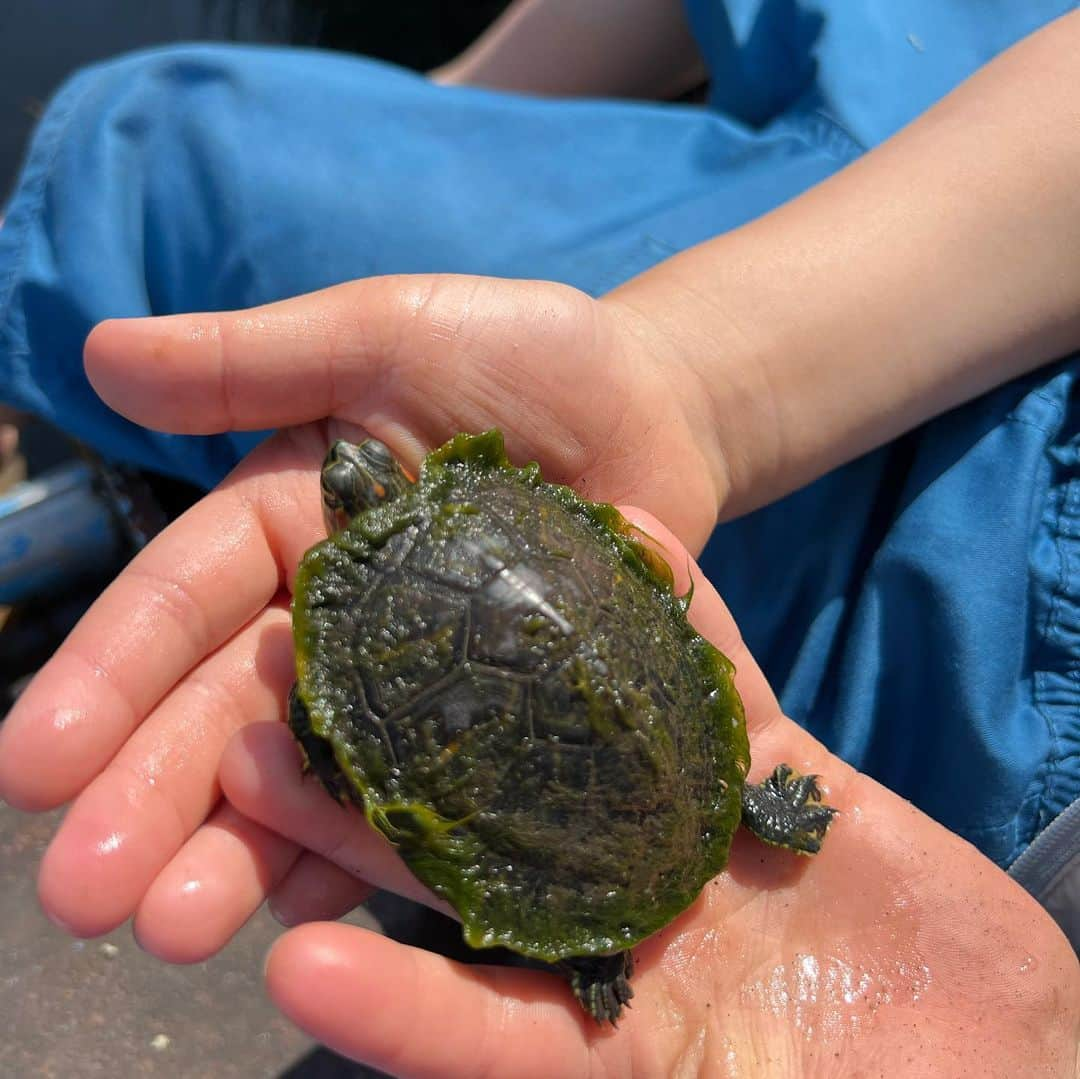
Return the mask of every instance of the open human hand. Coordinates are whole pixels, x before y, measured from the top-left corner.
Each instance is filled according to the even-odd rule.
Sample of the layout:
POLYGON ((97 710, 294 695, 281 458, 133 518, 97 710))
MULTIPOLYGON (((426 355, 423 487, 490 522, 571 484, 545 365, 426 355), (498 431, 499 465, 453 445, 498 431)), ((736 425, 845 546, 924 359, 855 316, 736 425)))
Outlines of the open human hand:
MULTIPOLYGON (((256 720, 279 719, 293 670, 286 597, 298 556, 323 533, 317 471, 329 440, 368 428, 408 461, 455 429, 503 425, 514 458, 539 457, 549 477, 570 481, 592 498, 632 499, 668 519, 692 549, 707 535, 723 490, 723 468, 707 461, 708 437, 697 429, 706 411, 694 373, 665 367, 629 314, 598 316, 578 294, 505 284, 510 301, 523 288, 515 316, 483 302, 484 282, 443 279, 425 294, 422 280, 385 326, 378 296, 387 283, 350 286, 238 316, 196 316, 105 326, 89 344, 89 370, 107 400, 140 421, 186 431, 297 423, 260 447, 221 485, 143 551, 107 591, 24 695, 0 732, 0 795, 25 808, 47 808, 76 799, 43 864, 39 891, 47 913, 80 936, 104 932, 133 915, 141 945, 170 961, 199 960, 219 949, 268 894, 286 922, 336 914, 358 900, 367 886, 340 863, 383 886, 411 887, 348 847, 291 829, 271 811, 293 788, 279 784, 274 800, 247 798, 234 751, 223 773, 236 806, 220 801, 219 762, 229 736, 256 720), (604 440, 587 441, 593 422, 604 440)), ((1066 945, 1044 914, 993 866, 903 803, 829 759, 746 683, 753 666, 728 633, 698 624, 741 664, 760 770, 776 758, 828 776, 831 801, 845 811, 824 858, 789 884, 777 857, 737 841, 731 869, 666 935, 640 948, 639 996, 658 978, 652 1024, 675 1032, 666 1050, 646 1032, 641 1067, 664 1073, 681 1038, 691 1072, 694 1039, 723 1047, 733 1024, 694 1027, 693 1008, 754 1005, 799 1052, 818 1051, 838 1011, 814 1010, 822 999, 867 999, 866 1014, 915 1017, 892 1041, 963 1060, 956 1031, 985 1045, 1047 1043, 1052 1074, 1075 1027, 1076 982, 1066 945), (914 980, 882 957, 882 937, 930 972, 914 980), (690 951, 716 955, 723 961, 695 968, 690 951), (679 997, 679 971, 687 971, 690 998, 679 997), (742 918, 754 931, 731 939, 742 918), (751 937, 781 951, 753 951, 751 937), (800 925, 826 935, 802 939, 800 925)), ((342 932, 314 926, 284 941, 270 966, 272 987, 286 1010, 312 1025, 288 990, 315 966, 318 977, 355 977, 355 959, 390 948, 387 978, 435 967, 501 1002, 540 992, 549 1007, 563 1007, 565 988, 515 971, 494 976, 507 994, 490 995, 489 982, 372 939, 328 951, 313 934, 342 932)), ((577 1042, 561 1042, 571 1069, 639 1042, 629 1023, 617 1043, 576 1025, 577 1042)), ((437 1072, 443 1061, 408 1060, 403 1049, 342 1042, 339 1032, 315 1027, 328 1040, 407 1072, 437 1072)), ((368 998, 385 1003, 394 983, 375 980, 368 998)), ((884 1029, 878 1018, 843 1029, 884 1029)), ((502 1022, 503 1003, 484 1013, 502 1022)))
MULTIPOLYGON (((564 981, 547 973, 487 966, 465 966, 353 927, 322 922, 295 928, 274 946, 267 967, 269 990, 278 1007, 311 1033, 345 1054, 403 1076, 839 1075, 952 1076, 1072 1076, 1080 1017, 1080 971, 1064 938, 1034 900, 970 846, 873 781, 851 770, 784 716, 715 591, 696 573, 691 616, 697 628, 735 659, 750 730, 755 778, 781 760, 823 776, 830 803, 841 807, 819 855, 807 860, 737 833, 729 866, 682 916, 634 950, 636 996, 615 1031, 599 1028, 577 1005, 564 981)), ((407 871, 392 849, 355 810, 344 810, 301 774, 298 750, 282 724, 256 724, 236 735, 223 755, 222 778, 227 798, 244 816, 310 847, 351 875, 445 910, 407 871)), ((327 916, 326 896, 293 891, 290 920, 327 916)), ((632 519, 665 544, 672 566, 686 565, 687 555, 654 519, 631 511, 632 519)))
POLYGON ((287 607, 293 573, 304 550, 324 534, 317 473, 329 441, 366 430, 383 440, 407 465, 457 431, 501 426, 514 460, 539 459, 547 478, 572 484, 591 499, 635 501, 668 521, 690 547, 701 546, 713 525, 725 485, 700 376, 670 354, 629 307, 596 301, 561 285, 460 277, 405 277, 362 281, 250 311, 106 323, 87 342, 87 374, 110 405, 143 424, 187 433, 289 425, 254 451, 228 478, 140 553, 92 608, 21 698, 0 729, 0 796, 15 806, 38 811, 74 801, 44 860, 38 889, 46 913, 77 935, 104 933, 132 916, 142 946, 173 961, 195 961, 214 953, 267 894, 356 888, 327 865, 299 857, 298 848, 219 805, 218 764, 223 745, 236 729, 254 720, 279 718, 294 673, 287 607))

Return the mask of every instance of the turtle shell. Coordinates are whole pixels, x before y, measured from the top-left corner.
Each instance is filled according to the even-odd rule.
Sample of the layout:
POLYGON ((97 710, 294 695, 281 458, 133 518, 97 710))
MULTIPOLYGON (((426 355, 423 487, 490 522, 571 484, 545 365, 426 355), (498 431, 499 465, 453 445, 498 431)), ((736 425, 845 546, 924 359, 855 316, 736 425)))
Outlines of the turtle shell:
POLYGON ((726 863, 749 759, 744 717, 728 660, 690 627, 666 564, 635 538, 635 531, 613 507, 583 501, 568 488, 544 482, 537 465, 513 468, 498 432, 459 436, 424 459, 418 482, 402 495, 357 514, 345 529, 309 550, 298 569, 293 606, 299 697, 307 711, 311 736, 327 742, 346 789, 373 825, 392 841, 414 874, 459 912, 466 941, 474 947, 503 946, 544 961, 607 954, 630 947, 675 918, 726 863))

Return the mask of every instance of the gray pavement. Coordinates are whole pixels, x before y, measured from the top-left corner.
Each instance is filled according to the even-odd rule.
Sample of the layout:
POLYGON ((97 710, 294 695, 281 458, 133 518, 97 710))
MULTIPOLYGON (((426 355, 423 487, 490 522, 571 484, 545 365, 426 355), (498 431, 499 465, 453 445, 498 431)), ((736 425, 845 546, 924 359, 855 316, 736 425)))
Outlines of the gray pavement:
MULTIPOLYGON (((35 895, 36 868, 60 815, 26 816, 0 804, 0 1075, 5 1079, 96 1076, 237 1079, 371 1079, 383 1074, 349 1062, 315 1045, 275 1011, 265 996, 261 976, 263 958, 280 928, 266 912, 260 912, 223 953, 208 962, 188 967, 169 966, 139 951, 127 926, 94 941, 75 941, 53 926, 39 910, 35 895)), ((371 916, 361 909, 348 920, 378 928, 371 916)))

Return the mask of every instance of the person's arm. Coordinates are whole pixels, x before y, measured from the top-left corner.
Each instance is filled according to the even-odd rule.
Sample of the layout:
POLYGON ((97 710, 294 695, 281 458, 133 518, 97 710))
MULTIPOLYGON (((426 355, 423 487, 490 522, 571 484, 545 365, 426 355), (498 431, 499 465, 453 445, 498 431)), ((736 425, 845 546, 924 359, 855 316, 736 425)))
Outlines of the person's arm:
POLYGON ((705 66, 692 36, 680 0, 516 0, 476 43, 460 56, 431 74, 435 80, 447 84, 464 84, 543 95, 598 96, 663 99, 678 96, 705 81, 705 66))
POLYGON ((1080 19, 1080 13, 1064 17, 1002 55, 901 133, 810 192, 741 229, 684 252, 628 283, 609 297, 643 326, 646 345, 692 363, 712 404, 723 516, 731 517, 762 504, 1027 370, 1080 347, 1080 19))

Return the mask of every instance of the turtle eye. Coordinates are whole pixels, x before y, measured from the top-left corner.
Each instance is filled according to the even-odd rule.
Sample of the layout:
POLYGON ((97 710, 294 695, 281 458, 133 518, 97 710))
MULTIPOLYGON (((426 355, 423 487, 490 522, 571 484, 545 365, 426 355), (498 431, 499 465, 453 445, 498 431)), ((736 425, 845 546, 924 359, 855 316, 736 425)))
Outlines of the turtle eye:
POLYGON ((358 446, 361 455, 375 468, 381 471, 392 468, 396 465, 396 460, 387 446, 377 439, 368 439, 358 446))

